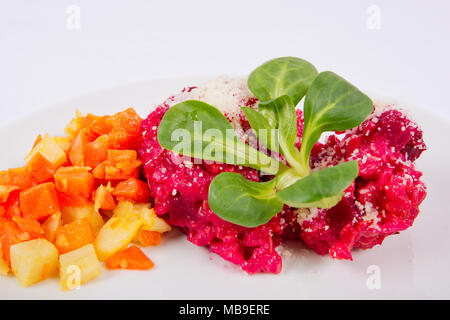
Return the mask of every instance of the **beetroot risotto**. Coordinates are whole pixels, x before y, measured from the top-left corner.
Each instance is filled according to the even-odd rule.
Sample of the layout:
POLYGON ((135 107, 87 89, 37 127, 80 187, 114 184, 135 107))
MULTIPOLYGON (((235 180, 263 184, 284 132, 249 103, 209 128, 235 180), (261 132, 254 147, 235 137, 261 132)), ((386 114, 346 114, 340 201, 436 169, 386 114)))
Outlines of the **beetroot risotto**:
POLYGON ((220 77, 197 87, 187 87, 158 106, 141 124, 143 138, 139 149, 156 214, 185 232, 189 241, 199 246, 205 246, 226 260, 238 265, 249 274, 261 272, 279 273, 282 268, 282 259, 276 248, 286 239, 302 241, 316 253, 338 259, 352 259, 351 250, 355 248, 368 249, 383 242, 384 238, 411 227, 419 212, 419 206, 426 196, 426 188, 420 180, 422 173, 416 170, 414 162, 426 148, 420 128, 403 111, 392 106, 374 106, 371 100, 343 79, 331 72, 318 73, 313 66, 303 60, 295 58, 278 58, 270 61, 258 68, 247 78, 220 77), (199 162, 195 154, 187 153, 182 156, 162 143, 163 119, 167 117, 167 125, 182 126, 185 121, 175 123, 174 116, 185 120, 188 104, 198 103, 199 112, 219 110, 226 118, 241 141, 282 164, 279 171, 262 174, 263 170, 254 165, 210 161, 204 157, 199 162), (265 148, 262 137, 255 133, 263 124, 279 130, 280 152, 265 148), (233 207, 234 199, 243 199, 248 202, 238 203, 233 207), (348 171, 330 172, 338 167, 348 171), (327 131, 327 136, 319 139, 320 133, 327 131), (288 132, 292 122, 294 131, 288 132))

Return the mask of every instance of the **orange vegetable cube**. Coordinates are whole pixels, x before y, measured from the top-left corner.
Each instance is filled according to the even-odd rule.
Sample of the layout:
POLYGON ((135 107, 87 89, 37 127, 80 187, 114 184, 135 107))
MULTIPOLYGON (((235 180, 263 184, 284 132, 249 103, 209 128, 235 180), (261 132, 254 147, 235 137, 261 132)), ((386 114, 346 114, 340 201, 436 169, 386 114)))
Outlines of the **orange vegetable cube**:
POLYGON ((140 127, 142 119, 139 116, 132 108, 126 110, 118 113, 114 115, 107 121, 111 123, 112 128, 109 134, 114 149, 137 149, 139 141, 140 135, 140 127))
POLYGON ((15 168, 2 171, 0 171, 0 185, 13 185, 17 186, 22 190, 28 188, 32 186, 32 182, 30 172, 23 167, 18 167, 20 168, 15 168))
POLYGON ((133 245, 125 249, 118 251, 106 260, 105 264, 108 269, 117 269, 140 270, 148 270, 154 267, 154 263, 137 247, 133 245))
POLYGON ((139 169, 141 165, 141 160, 136 160, 117 163, 116 166, 110 165, 110 162, 107 160, 94 168, 93 172, 94 178, 101 180, 125 180, 131 178, 139 178, 139 169))
POLYGON ((20 207, 20 191, 15 190, 10 193, 10 194, 8 199, 4 205, 5 209, 5 217, 11 218, 15 216, 22 216, 22 211, 20 207))
POLYGON ((57 230, 56 235, 55 245, 60 253, 63 254, 77 249, 82 247, 87 244, 94 242, 94 232, 91 223, 88 218, 74 220, 74 221, 61 227, 57 230))
POLYGON ((59 202, 62 208, 63 207, 74 207, 87 205, 90 201, 89 199, 84 196, 65 193, 57 191, 57 194, 59 202))
POLYGON ((48 182, 49 183, 44 183, 20 192, 20 207, 23 214, 23 217, 32 219, 40 220, 60 211, 60 207, 54 183, 48 182))
POLYGON ((40 183, 45 182, 51 179, 57 168, 54 164, 50 162, 47 158, 40 153, 36 153, 28 162, 26 165, 26 169, 30 172, 32 178, 35 182, 40 183))
POLYGON ((96 121, 101 117, 94 115, 90 113, 89 113, 84 117, 82 117, 81 126, 83 128, 88 128, 96 121))
POLYGON ((119 163, 123 162, 134 161, 132 160, 137 160, 137 152, 134 150, 108 150, 107 155, 107 159, 110 163, 110 164, 114 166, 119 163))
POLYGON ((92 173, 95 179, 101 180, 105 179, 105 170, 106 166, 105 163, 102 163, 98 165, 92 170, 92 173))
POLYGON ((99 136, 109 134, 112 128, 112 125, 110 120, 110 116, 103 116, 98 118, 91 123, 89 127, 90 131, 98 135, 99 136))
POLYGON ((140 229, 137 235, 137 238, 139 242, 142 246, 148 246, 159 245, 161 242, 161 237, 162 239, 161 233, 153 231, 143 230, 145 229, 140 229))
POLYGON ((130 200, 137 202, 148 202, 150 195, 148 185, 144 182, 140 180, 133 178, 128 179, 128 180, 120 182, 114 189, 112 193, 119 201, 130 200))
POLYGON ((5 203, 8 199, 10 193, 15 190, 19 189, 19 187, 18 186, 8 185, 0 185, 0 204, 1 204, 5 203))
POLYGON ((33 220, 28 218, 24 218, 19 216, 14 216, 12 219, 17 225, 20 230, 29 234, 34 238, 38 238, 43 236, 44 235, 44 231, 40 224, 37 220, 33 220))
POLYGON ((1 242, 1 246, 3 253, 3 257, 7 264, 10 265, 10 247, 15 244, 32 239, 29 233, 21 231, 15 222, 5 219, 0 218, 0 235, 3 235, 0 238, 1 242))
POLYGON ((80 219, 86 218, 90 221, 95 234, 97 234, 104 224, 103 219, 99 212, 94 209, 94 204, 90 202, 83 206, 67 207, 62 207, 61 214, 62 223, 67 224, 80 219))
POLYGON ((86 166, 85 161, 85 148, 87 144, 96 138, 90 133, 88 129, 84 128, 85 129, 81 129, 73 141, 69 151, 69 157, 70 161, 73 166, 86 166))
POLYGON ((84 164, 89 167, 95 168, 99 164, 106 160, 108 153, 108 149, 110 149, 111 145, 110 139, 107 135, 103 135, 98 137, 95 141, 85 144, 84 155, 84 164))
POLYGON ((116 203, 113 196, 112 195, 112 190, 111 183, 109 183, 106 187, 102 185, 99 186, 95 192, 94 199, 94 207, 97 212, 99 209, 106 210, 112 210, 116 207, 116 203))
POLYGON ((74 197, 78 197, 88 199, 90 196, 94 187, 94 183, 95 183, 93 175, 89 171, 90 168, 86 167, 62 167, 58 169, 54 176, 56 188, 60 193, 71 195, 74 197))

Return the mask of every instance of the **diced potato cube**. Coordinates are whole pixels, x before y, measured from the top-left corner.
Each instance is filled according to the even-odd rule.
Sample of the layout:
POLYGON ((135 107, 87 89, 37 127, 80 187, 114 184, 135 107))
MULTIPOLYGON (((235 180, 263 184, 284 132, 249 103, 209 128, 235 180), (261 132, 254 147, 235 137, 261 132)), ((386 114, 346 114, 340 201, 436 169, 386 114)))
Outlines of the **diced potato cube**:
POLYGON ((100 230, 94 242, 96 251, 99 258, 101 261, 108 259, 111 255, 120 250, 125 248, 134 238, 139 229, 142 225, 142 220, 139 213, 133 210, 123 213, 119 216, 113 215, 100 230))
POLYGON ((67 162, 66 152, 61 148, 47 133, 42 140, 36 145, 25 159, 27 163, 38 153, 45 157, 49 162, 58 167, 62 165, 67 162))
POLYGON ((160 233, 168 232, 172 229, 170 225, 165 222, 162 218, 160 218, 155 214, 154 209, 145 208, 141 208, 141 216, 143 220, 143 224, 142 228, 143 230, 159 232, 160 233))
POLYGON ((113 217, 122 217, 126 215, 131 212, 136 212, 136 214, 138 214, 138 210, 134 210, 134 206, 132 202, 128 201, 120 201, 114 209, 113 212, 113 217))
POLYGON ((62 220, 64 225, 78 219, 87 218, 89 219, 92 225, 95 234, 97 234, 104 224, 103 218, 100 213, 95 210, 94 204, 90 203, 82 207, 64 207, 61 209, 62 213, 62 220))
POLYGON ((76 136, 82 125, 83 115, 79 110, 76 110, 76 117, 70 121, 68 125, 66 126, 65 131, 67 135, 70 139, 74 139, 76 136))
POLYGON ((2 245, 0 241, 0 275, 5 276, 7 276, 10 271, 10 269, 8 265, 4 259, 3 258, 3 254, 2 245))
POLYGON ((54 242, 56 237, 56 233, 57 229, 61 226, 61 213, 62 212, 58 211, 46 219, 44 223, 42 223, 42 227, 44 230, 45 234, 45 238, 51 242, 54 242))
POLYGON ((69 152, 71 146, 71 142, 70 138, 66 137, 54 137, 53 139, 58 146, 65 152, 69 152))
POLYGON ((100 263, 96 255, 94 246, 92 244, 88 244, 78 249, 59 256, 60 266, 60 283, 63 290, 70 290, 76 288, 77 286, 92 280, 101 274, 101 268, 100 263))
POLYGON ((11 260, 11 267, 14 274, 22 286, 26 287, 45 279, 50 276, 56 274, 58 267, 58 251, 52 243, 45 239, 36 239, 19 243, 11 246, 10 250, 11 260))
POLYGON ((10 270, 8 265, 4 259, 2 258, 0 258, 0 275, 2 276, 6 276, 8 275, 10 270))

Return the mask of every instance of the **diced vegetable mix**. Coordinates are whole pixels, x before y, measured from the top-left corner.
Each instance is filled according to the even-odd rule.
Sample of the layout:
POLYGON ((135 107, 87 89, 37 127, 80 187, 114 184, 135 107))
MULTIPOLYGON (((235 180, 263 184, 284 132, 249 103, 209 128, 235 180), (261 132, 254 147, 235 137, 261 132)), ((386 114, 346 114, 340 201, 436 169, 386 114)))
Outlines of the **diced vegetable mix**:
POLYGON ((30 152, 25 158, 25 165, 21 167, 0 171, 0 275, 5 276, 12 272, 23 286, 29 286, 59 273, 62 290, 72 289, 99 276, 101 272, 100 261, 105 261, 106 268, 117 269, 147 270, 153 268, 153 263, 136 245, 128 246, 133 242, 144 247, 161 244, 161 234, 172 228, 151 209, 149 191, 146 182, 140 179, 141 164, 136 151, 139 144, 141 119, 132 108, 111 116, 82 115, 77 111, 76 117, 70 121, 66 128, 66 136, 52 137, 47 134, 37 137, 30 152))

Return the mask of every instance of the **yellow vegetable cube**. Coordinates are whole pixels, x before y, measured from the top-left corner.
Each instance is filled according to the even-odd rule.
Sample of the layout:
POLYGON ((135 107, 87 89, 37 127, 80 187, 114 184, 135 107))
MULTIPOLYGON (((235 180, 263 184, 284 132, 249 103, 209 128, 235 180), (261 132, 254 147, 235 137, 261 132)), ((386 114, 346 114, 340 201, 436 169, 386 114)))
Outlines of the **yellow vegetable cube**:
POLYGON ((10 270, 9 266, 3 258, 2 244, 0 242, 0 275, 5 276, 7 276, 10 270))
POLYGON ((62 165, 67 162, 66 152, 61 148, 47 133, 42 140, 34 147, 25 159, 27 163, 38 153, 39 153, 43 156, 50 162, 57 167, 62 165))
POLYGON ((70 150, 71 144, 71 139, 67 137, 54 137, 53 139, 63 151, 67 152, 70 150))
POLYGON ((14 274, 22 286, 26 287, 45 279, 50 276, 56 274, 58 267, 58 251, 52 243, 45 239, 36 239, 12 245, 10 249, 11 261, 11 267, 14 274))
POLYGON ((137 210, 134 209, 135 205, 132 202, 128 201, 120 201, 114 209, 113 212, 113 217, 122 217, 130 213, 130 212, 134 212, 137 214, 139 214, 137 210))
POLYGON ((141 208, 141 216, 143 220, 143 224, 142 229, 149 231, 153 231, 161 233, 167 232, 171 230, 171 226, 166 223, 162 218, 160 218, 155 214, 154 209, 143 208, 142 210, 141 208))
POLYGON ((97 234, 104 224, 104 221, 100 213, 95 210, 94 206, 95 205, 91 203, 86 205, 82 207, 64 207, 61 209, 62 213, 62 220, 64 225, 78 219, 87 218, 89 219, 92 225, 95 234, 97 234))
POLYGON ((92 280, 101 274, 101 268, 100 263, 96 255, 94 247, 92 244, 88 244, 78 249, 65 254, 61 255, 59 259, 60 265, 60 283, 63 290, 71 290, 82 284, 92 280))
POLYGON ((0 258, 0 275, 3 276, 7 276, 10 270, 8 265, 4 259, 2 258, 0 258))
POLYGON ((131 209, 130 211, 123 213, 119 216, 115 215, 109 219, 103 227, 102 227, 97 235, 94 243, 97 254, 100 260, 106 260, 113 254, 118 251, 125 248, 134 238, 139 229, 142 225, 142 220, 139 213, 131 209))
POLYGON ((61 213, 62 212, 58 211, 46 219, 44 223, 42 223, 42 227, 44 230, 45 234, 45 238, 49 240, 50 242, 54 242, 56 237, 56 233, 57 229, 61 226, 61 213))
POLYGON ((70 139, 74 139, 76 136, 81 127, 83 118, 82 120, 83 114, 78 110, 76 110, 76 118, 72 119, 66 127, 65 130, 66 134, 70 139))

